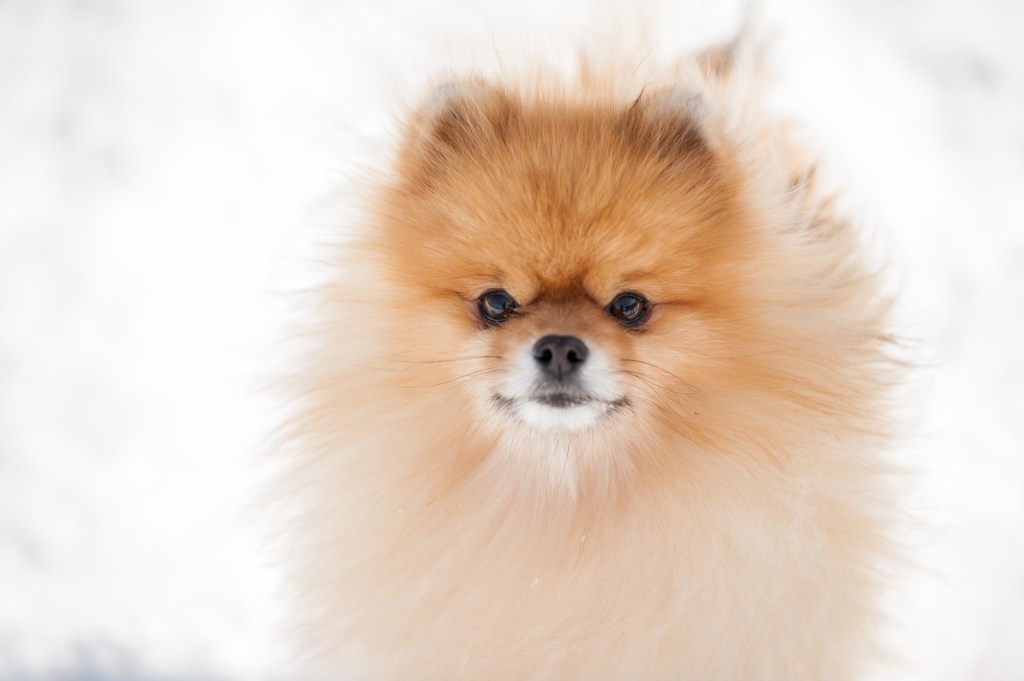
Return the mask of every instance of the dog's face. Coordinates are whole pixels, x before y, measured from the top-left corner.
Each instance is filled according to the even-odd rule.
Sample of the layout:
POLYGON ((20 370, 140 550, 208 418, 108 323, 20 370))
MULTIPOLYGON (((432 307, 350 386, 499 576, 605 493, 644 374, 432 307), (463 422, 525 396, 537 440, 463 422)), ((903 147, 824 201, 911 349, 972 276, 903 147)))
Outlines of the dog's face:
POLYGON ((434 362, 445 382, 470 392, 491 423, 557 432, 603 429, 634 438, 656 428, 690 431, 703 396, 721 388, 723 376, 738 369, 729 359, 743 345, 747 327, 740 321, 751 309, 749 266, 752 240, 724 165, 703 137, 695 112, 667 97, 649 97, 616 110, 552 104, 526 109, 493 89, 473 88, 440 104, 415 125, 399 165, 402 180, 386 198, 386 257, 405 304, 421 330, 418 357, 434 362))

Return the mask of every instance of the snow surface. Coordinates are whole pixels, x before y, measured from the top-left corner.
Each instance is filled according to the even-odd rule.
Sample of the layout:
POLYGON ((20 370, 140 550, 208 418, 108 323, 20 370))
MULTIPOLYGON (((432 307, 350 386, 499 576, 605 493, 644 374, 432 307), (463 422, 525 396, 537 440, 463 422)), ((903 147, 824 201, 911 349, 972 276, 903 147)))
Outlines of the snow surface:
MULTIPOLYGON (((298 0, 290 2, 111 0, 1 0, 0 5, 0 681, 102 681, 272 680, 292 678, 278 625, 279 585, 254 495, 268 471, 261 452, 274 412, 264 384, 281 360, 273 342, 288 327, 292 296, 312 268, 315 244, 341 220, 331 196, 387 140, 398 103, 451 60, 492 49, 498 34, 571 45, 608 6, 528 0, 511 3, 298 0)), ((1024 3, 999 1, 765 0, 761 13, 777 39, 778 107, 806 122, 879 235, 903 297, 903 332, 917 339, 924 364, 913 390, 923 408, 900 455, 922 473, 906 491, 907 507, 922 526, 912 544, 921 568, 896 589, 892 638, 905 662, 880 678, 988 681, 1024 680, 1024 103, 1024 3)), ((658 24, 663 45, 729 29, 729 13, 693 4, 658 24)))

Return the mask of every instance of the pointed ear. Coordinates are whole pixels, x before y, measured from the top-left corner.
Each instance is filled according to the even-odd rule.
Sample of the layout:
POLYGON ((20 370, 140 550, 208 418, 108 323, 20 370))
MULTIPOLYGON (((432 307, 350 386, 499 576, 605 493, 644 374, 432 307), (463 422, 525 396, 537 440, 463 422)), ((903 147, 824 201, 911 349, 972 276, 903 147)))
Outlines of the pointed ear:
POLYGON ((738 56, 739 42, 742 36, 738 36, 727 43, 712 46, 700 52, 696 56, 697 62, 705 78, 725 80, 732 76, 736 66, 738 56))
POLYGON ((437 153, 447 155, 480 149, 496 143, 504 142, 518 114, 518 106, 503 90, 480 81, 454 81, 443 83, 432 92, 421 114, 422 129, 426 136, 423 142, 437 153))
POLYGON ((413 115, 409 124, 400 158, 400 164, 405 177, 421 188, 430 187, 453 164, 465 158, 484 153, 489 149, 506 141, 519 116, 519 104, 503 90, 479 80, 445 82, 433 89, 413 115))
POLYGON ((730 39, 697 52, 693 57, 706 80, 728 81, 740 72, 763 74, 772 37, 765 32, 758 7, 749 6, 742 17, 742 22, 734 36, 730 39))
POLYGON ((693 160, 704 157, 710 158, 711 152, 705 129, 708 112, 708 105, 700 93, 682 89, 668 88, 660 90, 642 92, 625 113, 621 129, 628 142, 640 150, 657 155, 669 161, 693 160))

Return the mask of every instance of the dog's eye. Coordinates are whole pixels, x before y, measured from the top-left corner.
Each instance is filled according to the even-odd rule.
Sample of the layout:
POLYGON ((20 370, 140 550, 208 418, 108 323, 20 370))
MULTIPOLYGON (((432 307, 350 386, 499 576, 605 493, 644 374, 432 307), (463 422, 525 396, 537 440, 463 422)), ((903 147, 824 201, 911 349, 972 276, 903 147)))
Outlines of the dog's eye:
POLYGON ((515 300, 506 292, 502 290, 494 290, 485 293, 478 298, 478 308, 482 317, 488 322, 492 324, 498 324, 508 319, 513 313, 517 306, 515 300))
POLYGON ((624 292, 617 295, 606 308, 607 313, 618 321, 624 326, 631 327, 639 325, 645 318, 649 309, 648 301, 640 293, 630 292, 624 292))

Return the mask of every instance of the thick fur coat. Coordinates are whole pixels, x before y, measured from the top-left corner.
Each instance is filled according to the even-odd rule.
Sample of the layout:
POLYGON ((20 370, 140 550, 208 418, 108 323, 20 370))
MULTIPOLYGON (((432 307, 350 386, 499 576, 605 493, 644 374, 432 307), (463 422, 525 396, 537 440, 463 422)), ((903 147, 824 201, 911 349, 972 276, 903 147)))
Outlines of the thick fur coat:
POLYGON ((878 569, 889 547, 885 403, 891 380, 886 303, 856 233, 815 183, 813 163, 786 126, 768 117, 759 101, 757 78, 727 53, 712 51, 651 76, 583 66, 575 76, 470 77, 435 87, 409 116, 389 174, 377 184, 358 234, 340 250, 333 281, 320 292, 309 352, 292 380, 294 413, 286 433, 292 463, 287 482, 299 507, 291 553, 307 678, 389 680, 849 679, 874 655, 878 569), (590 347, 594 395, 610 395, 598 413, 533 407, 523 381, 533 363, 523 348, 551 333, 578 336, 590 347), (648 304, 641 326, 626 327, 610 314, 609 303, 622 291, 639 292, 648 304), (493 290, 506 291, 516 310, 498 325, 481 316, 480 298, 493 290))

